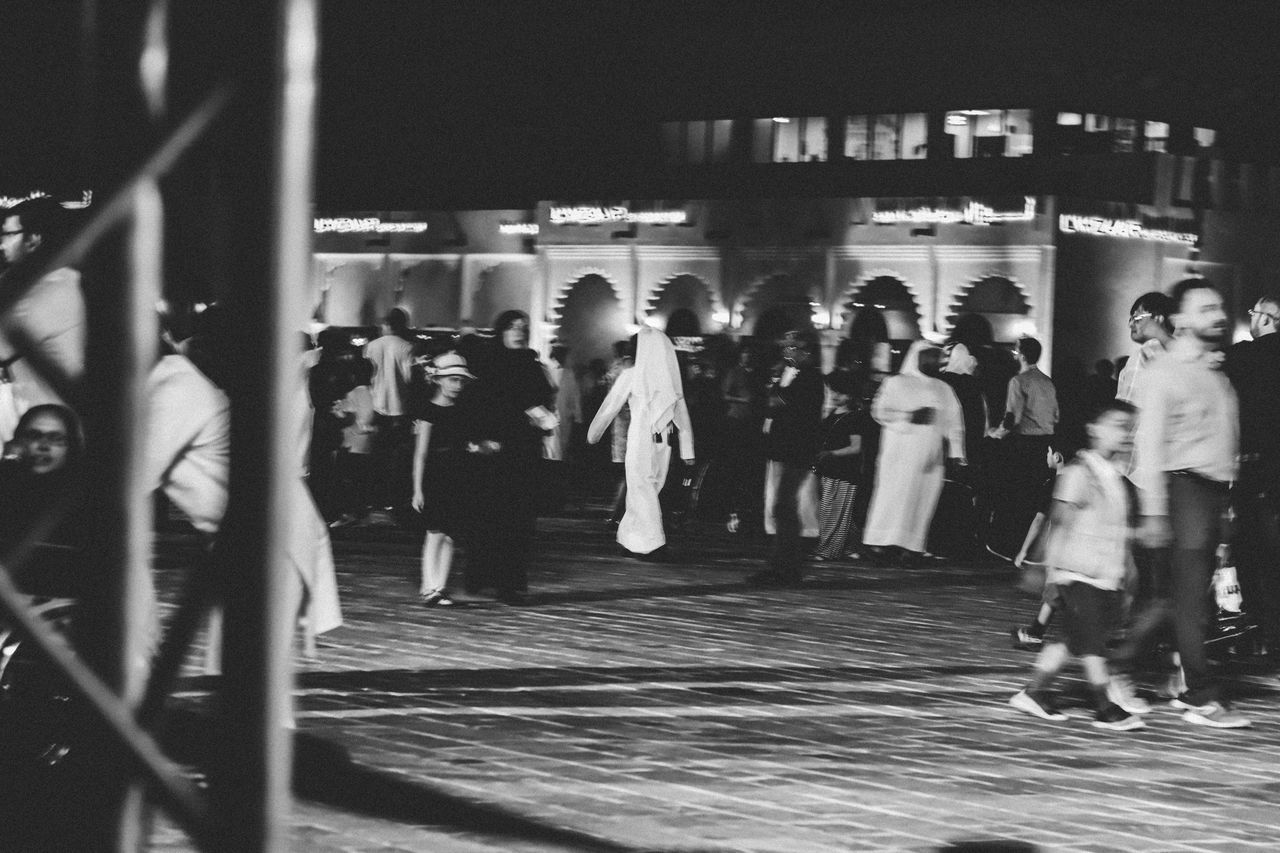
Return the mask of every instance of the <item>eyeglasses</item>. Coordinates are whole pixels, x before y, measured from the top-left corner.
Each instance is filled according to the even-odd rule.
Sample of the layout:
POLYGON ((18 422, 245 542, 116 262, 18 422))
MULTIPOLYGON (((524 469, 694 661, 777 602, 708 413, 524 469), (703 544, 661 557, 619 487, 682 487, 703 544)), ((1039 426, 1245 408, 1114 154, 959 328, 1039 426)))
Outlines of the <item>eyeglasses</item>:
POLYGON ((1132 324, 1141 322, 1156 316, 1149 312, 1141 312, 1131 315, 1129 318, 1129 323, 1132 324))
POLYGON ((1273 321, 1280 322, 1280 317, 1270 312, 1250 308, 1248 312, 1249 316, 1263 316, 1271 318, 1273 321))

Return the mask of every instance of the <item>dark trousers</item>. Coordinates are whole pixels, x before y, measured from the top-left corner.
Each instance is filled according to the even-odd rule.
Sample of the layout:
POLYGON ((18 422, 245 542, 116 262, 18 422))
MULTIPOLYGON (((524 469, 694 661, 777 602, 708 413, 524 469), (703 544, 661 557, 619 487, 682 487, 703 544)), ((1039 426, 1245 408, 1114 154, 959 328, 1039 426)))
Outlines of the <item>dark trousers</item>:
POLYGON ((755 419, 725 418, 725 451, 720 455, 726 480, 728 511, 737 514, 744 520, 751 518, 758 524, 764 481, 765 462, 761 446, 761 422, 755 419))
POLYGON ((810 469, 807 465, 784 461, 774 506, 775 535, 770 560, 772 571, 789 578, 799 578, 803 555, 801 534, 802 530, 799 515, 799 491, 810 469))
POLYGON ((1210 583, 1215 565, 1215 552, 1222 535, 1222 515, 1227 505, 1225 486, 1193 476, 1168 474, 1169 520, 1173 533, 1172 545, 1166 550, 1152 552, 1154 575, 1153 599, 1135 618, 1129 637, 1115 655, 1118 666, 1128 667, 1155 642, 1166 628, 1171 628, 1187 682, 1187 701, 1198 705, 1218 699, 1221 689, 1212 675, 1205 649, 1206 630, 1211 613, 1210 583))
POLYGON ((1047 452, 1052 443, 1052 436, 1029 436, 1013 435, 1006 440, 1004 465, 988 482, 993 511, 992 527, 988 543, 998 552, 1011 557, 1019 552, 1032 521, 1042 505, 1042 495, 1048 475, 1047 452))
POLYGON ((468 526, 466 568, 464 574, 464 589, 472 594, 491 588, 499 595, 527 592, 527 570, 535 537, 540 468, 538 447, 518 447, 505 450, 478 466, 475 473, 474 519, 468 526))
POLYGON ((401 508, 409 501, 412 489, 412 435, 410 419, 406 415, 394 416, 375 413, 373 422, 375 427, 372 450, 374 458, 375 478, 373 499, 377 507, 401 508))
POLYGON ((1245 464, 1235 491, 1235 504, 1237 512, 1235 555, 1245 610, 1259 627, 1261 637, 1272 650, 1280 650, 1280 489, 1264 471, 1259 462, 1245 464))

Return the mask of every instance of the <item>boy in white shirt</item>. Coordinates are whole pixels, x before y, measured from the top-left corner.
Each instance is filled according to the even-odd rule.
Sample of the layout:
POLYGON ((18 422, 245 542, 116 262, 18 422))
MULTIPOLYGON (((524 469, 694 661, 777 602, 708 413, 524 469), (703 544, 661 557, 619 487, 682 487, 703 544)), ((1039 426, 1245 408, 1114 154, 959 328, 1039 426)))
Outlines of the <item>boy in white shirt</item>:
POLYGON ((1106 658, 1106 642, 1121 620, 1125 581, 1130 569, 1133 500, 1123 473, 1131 447, 1135 408, 1118 399, 1104 406, 1087 426, 1090 448, 1082 451, 1059 475, 1055 486, 1046 559, 1049 581, 1055 584, 1061 597, 1064 638, 1044 646, 1036 662, 1030 683, 1008 701, 1014 708, 1045 720, 1063 721, 1068 717, 1056 708, 1049 689, 1060 670, 1072 655, 1081 659, 1095 709, 1094 727, 1123 731, 1144 727, 1142 720, 1114 703, 1108 696, 1110 676, 1106 658))

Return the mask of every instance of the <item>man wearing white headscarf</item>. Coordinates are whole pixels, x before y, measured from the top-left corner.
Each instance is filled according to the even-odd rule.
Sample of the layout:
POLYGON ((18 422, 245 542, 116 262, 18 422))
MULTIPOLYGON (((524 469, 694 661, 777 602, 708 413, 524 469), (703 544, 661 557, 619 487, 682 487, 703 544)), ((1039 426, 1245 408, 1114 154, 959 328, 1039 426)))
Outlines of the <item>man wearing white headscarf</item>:
POLYGON ((964 464, 964 424, 959 402, 949 386, 935 377, 940 361, 940 351, 926 341, 916 341, 909 350, 899 373, 884 380, 872 404, 872 417, 883 426, 876 480, 864 535, 864 544, 879 548, 894 546, 910 552, 924 552, 933 516, 944 484, 944 442, 947 457, 964 464))
POLYGON ((681 458, 691 467, 694 463, 693 435, 674 347, 666 335, 646 325, 638 334, 634 367, 625 368, 613 385, 589 427, 587 442, 596 444, 624 405, 629 406, 631 416, 625 455, 626 509, 618 529, 617 540, 622 547, 636 555, 651 555, 666 544, 659 494, 666 480, 671 454, 670 436, 674 428, 678 436, 681 458))

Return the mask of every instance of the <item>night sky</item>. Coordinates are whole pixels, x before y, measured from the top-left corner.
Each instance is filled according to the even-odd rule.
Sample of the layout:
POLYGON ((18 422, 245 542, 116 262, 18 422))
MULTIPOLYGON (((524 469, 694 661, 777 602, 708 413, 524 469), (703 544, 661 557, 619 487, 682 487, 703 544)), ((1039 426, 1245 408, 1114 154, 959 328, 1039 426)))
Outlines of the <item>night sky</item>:
MULTIPOLYGON (((998 2, 991 0, 888 2, 576 2, 529 0, 466 2, 331 0, 322 3, 317 202, 325 208, 413 208, 442 203, 481 206, 556 197, 558 187, 642 182, 642 161, 660 119, 1042 105, 1177 120, 1243 133, 1254 159, 1275 159, 1273 140, 1280 134, 1280 69, 1274 39, 1280 28, 1280 4, 1269 0, 1221 2, 998 2)), ((78 3, 53 2, 7 4, 0 39, 5 118, 0 127, 0 192, 17 192, 43 185, 71 189, 93 181, 90 151, 77 134, 78 3)), ((175 10, 175 104, 185 104, 209 79, 209 27, 196 17, 220 12, 175 10)))

